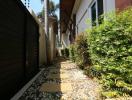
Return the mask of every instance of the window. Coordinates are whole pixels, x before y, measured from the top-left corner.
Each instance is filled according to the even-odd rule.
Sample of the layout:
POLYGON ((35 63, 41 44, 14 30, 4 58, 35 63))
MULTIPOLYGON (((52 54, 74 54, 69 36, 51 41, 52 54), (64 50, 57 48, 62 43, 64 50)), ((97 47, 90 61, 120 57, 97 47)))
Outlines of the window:
POLYGON ((100 15, 102 15, 104 11, 103 10, 103 0, 97 0, 98 8, 98 23, 101 24, 103 20, 103 17, 100 15))
POLYGON ((96 24, 95 20, 96 22, 96 3, 94 3, 91 8, 91 16, 92 22, 92 26, 95 26, 96 24))
POLYGON ((92 26, 96 26, 98 24, 96 23, 101 24, 103 19, 104 18, 100 17, 103 13, 103 0, 94 0, 94 2, 92 4, 90 8, 91 8, 91 16, 92 26), (97 23, 96 21, 97 19, 97 23))

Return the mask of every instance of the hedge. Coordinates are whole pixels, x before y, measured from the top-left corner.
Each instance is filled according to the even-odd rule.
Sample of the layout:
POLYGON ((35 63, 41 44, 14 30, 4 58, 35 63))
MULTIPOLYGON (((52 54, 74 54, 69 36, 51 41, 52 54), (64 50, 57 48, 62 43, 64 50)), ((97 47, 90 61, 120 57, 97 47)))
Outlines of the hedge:
POLYGON ((118 12, 118 14, 114 15, 115 14, 108 16, 107 17, 104 22, 100 25, 96 27, 94 27, 90 30, 88 31, 87 42, 89 46, 89 51, 93 66, 89 69, 87 73, 90 75, 97 77, 101 80, 101 83, 103 87, 104 92, 102 94, 107 97, 117 97, 125 94, 127 95, 131 95, 132 97, 132 8, 128 8, 130 9, 127 9, 122 12, 118 12))
POLYGON ((106 97, 116 97, 124 95, 124 94, 128 96, 132 96, 132 7, 121 12, 116 13, 116 15, 114 14, 105 15, 105 19, 102 23, 101 25, 94 27, 90 30, 87 31, 87 36, 83 34, 79 35, 77 38, 75 43, 71 45, 69 49, 70 59, 78 64, 81 68, 86 68, 87 64, 91 66, 87 68, 85 72, 91 77, 97 77, 102 85, 103 89, 102 95, 106 97))
POLYGON ((62 56, 69 58, 69 49, 67 48, 63 49, 61 51, 62 56))
POLYGON ((88 50, 87 38, 85 34, 87 33, 81 33, 81 34, 77 36, 74 44, 70 45, 70 50, 69 48, 70 54, 70 59, 76 63, 79 67, 79 68, 83 69, 87 67, 88 66, 90 66, 91 62, 89 55, 88 50))

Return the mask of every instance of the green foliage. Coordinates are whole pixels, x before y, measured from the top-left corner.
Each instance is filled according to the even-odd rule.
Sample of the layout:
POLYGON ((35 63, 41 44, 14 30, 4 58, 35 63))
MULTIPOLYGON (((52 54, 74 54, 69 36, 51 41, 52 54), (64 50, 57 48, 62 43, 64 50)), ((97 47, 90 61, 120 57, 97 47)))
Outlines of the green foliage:
POLYGON ((69 55, 70 53, 69 57, 71 61, 72 60, 74 63, 75 61, 75 57, 76 59, 75 55, 76 53, 76 49, 74 44, 71 44, 69 50, 69 55))
POLYGON ((65 56, 68 57, 69 57, 69 49, 67 48, 64 49, 65 53, 65 56))
MULTIPOLYGON (((57 16, 55 12, 59 9, 59 4, 55 4, 53 0, 49 0, 49 1, 48 5, 49 3, 48 8, 49 6, 48 12, 49 16, 55 17, 57 20, 57 16)), ((42 10, 42 11, 37 14, 39 18, 43 18, 44 16, 44 11, 45 13, 44 8, 44 6, 42 10)), ((41 0, 42 3, 44 3, 44 0, 41 0)))
POLYGON ((62 56, 67 57, 69 57, 69 49, 67 48, 63 49, 61 51, 62 56))
POLYGON ((102 95, 108 98, 115 97, 119 96, 119 95, 118 91, 109 91, 105 92, 102 92, 102 95))
POLYGON ((64 49, 61 49, 61 55, 64 56, 65 52, 64 53, 64 49))
POLYGON ((75 62, 76 62, 76 64, 80 67, 78 68, 84 69, 84 67, 90 65, 91 63, 90 58, 89 60, 90 56, 89 58, 88 48, 87 39, 84 33, 83 33, 79 35, 78 36, 76 39, 74 44, 70 45, 70 59, 75 62))
POLYGON ((92 28, 92 30, 88 31, 88 35, 87 38, 89 46, 90 46, 88 51, 89 51, 91 58, 93 66, 86 72, 92 76, 98 76, 101 80, 102 85, 105 92, 107 92, 103 94, 106 95, 108 94, 110 97, 114 97, 119 95, 123 95, 123 93, 125 93, 131 95, 132 95, 132 7, 121 12, 116 15, 108 16, 107 17, 103 23, 97 27, 92 28), (116 91, 109 92, 110 89, 110 91, 114 89, 116 88, 118 90, 116 91), (100 74, 95 74, 98 73, 100 74))
POLYGON ((90 66, 88 69, 84 70, 84 73, 90 77, 93 78, 93 77, 97 77, 99 80, 101 77, 101 70, 98 66, 98 68, 96 68, 97 66, 98 65, 94 66, 90 66))
POLYGON ((88 51, 87 37, 84 35, 87 33, 80 33, 82 34, 78 35, 75 41, 76 49, 76 62, 81 69, 82 67, 82 69, 86 66, 91 64, 91 63, 88 51))

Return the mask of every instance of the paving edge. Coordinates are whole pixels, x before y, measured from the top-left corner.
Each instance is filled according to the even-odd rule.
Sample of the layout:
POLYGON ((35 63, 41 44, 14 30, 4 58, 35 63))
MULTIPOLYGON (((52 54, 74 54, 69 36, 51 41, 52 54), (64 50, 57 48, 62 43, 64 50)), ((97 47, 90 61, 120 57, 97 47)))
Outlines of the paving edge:
POLYGON ((104 99, 107 100, 132 100, 132 97, 123 97, 122 98, 118 98, 108 99, 104 99))
POLYGON ((30 81, 19 90, 10 100, 18 100, 23 94, 31 85, 36 79, 44 70, 45 69, 41 69, 39 73, 33 77, 30 81))

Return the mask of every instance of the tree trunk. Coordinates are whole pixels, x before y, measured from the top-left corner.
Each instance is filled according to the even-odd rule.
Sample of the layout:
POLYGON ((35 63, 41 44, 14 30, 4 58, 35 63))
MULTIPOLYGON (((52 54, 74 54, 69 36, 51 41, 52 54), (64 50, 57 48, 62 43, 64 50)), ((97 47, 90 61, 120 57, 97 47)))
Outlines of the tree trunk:
POLYGON ((49 37, 49 22, 48 18, 49 16, 48 11, 48 7, 49 3, 48 5, 49 1, 50 0, 44 0, 44 9, 45 13, 44 11, 45 15, 45 32, 47 36, 48 39, 49 37))
POLYGON ((44 24, 45 29, 45 33, 47 38, 46 41, 46 45, 47 59, 47 64, 50 64, 51 59, 50 55, 51 56, 50 44, 50 40, 49 37, 50 39, 49 34, 49 0, 44 0, 44 9, 45 13, 44 11, 45 15, 45 26, 44 24))

